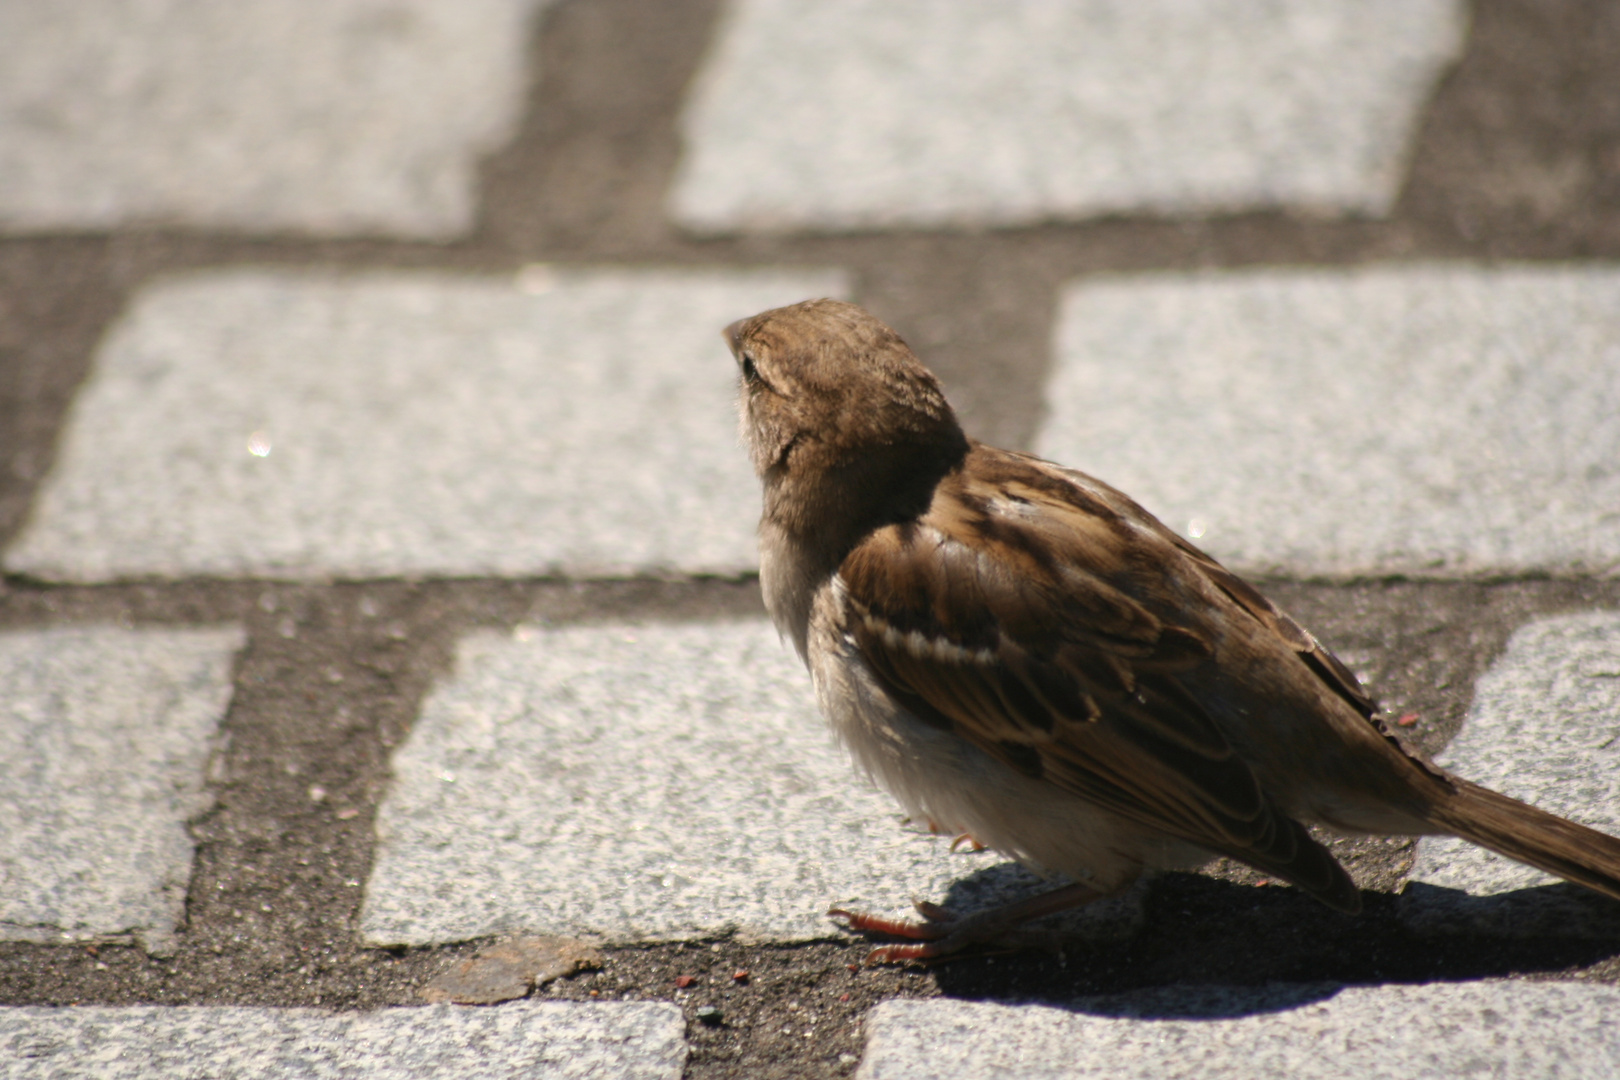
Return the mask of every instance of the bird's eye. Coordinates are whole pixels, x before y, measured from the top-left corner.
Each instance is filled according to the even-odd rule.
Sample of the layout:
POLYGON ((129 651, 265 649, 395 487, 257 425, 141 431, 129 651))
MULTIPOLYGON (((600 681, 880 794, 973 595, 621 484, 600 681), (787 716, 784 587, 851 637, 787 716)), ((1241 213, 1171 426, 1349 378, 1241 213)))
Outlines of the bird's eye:
POLYGON ((753 359, 749 354, 743 353, 740 361, 743 378, 748 384, 752 385, 760 382, 760 377, 753 359))

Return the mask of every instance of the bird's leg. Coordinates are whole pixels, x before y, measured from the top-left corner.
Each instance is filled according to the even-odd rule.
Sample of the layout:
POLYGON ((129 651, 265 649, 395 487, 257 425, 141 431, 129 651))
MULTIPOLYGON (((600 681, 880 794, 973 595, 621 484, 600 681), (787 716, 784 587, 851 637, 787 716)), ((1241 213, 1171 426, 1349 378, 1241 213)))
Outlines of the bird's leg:
POLYGON ((1078 882, 964 917, 924 900, 913 903, 924 922, 915 923, 835 908, 827 913, 847 920, 848 930, 906 938, 920 944, 880 946, 867 955, 867 964, 922 960, 948 955, 972 943, 991 942, 1016 949, 1048 942, 1051 936, 1020 931, 1019 926, 1028 921, 1103 898, 1109 894, 1078 882))

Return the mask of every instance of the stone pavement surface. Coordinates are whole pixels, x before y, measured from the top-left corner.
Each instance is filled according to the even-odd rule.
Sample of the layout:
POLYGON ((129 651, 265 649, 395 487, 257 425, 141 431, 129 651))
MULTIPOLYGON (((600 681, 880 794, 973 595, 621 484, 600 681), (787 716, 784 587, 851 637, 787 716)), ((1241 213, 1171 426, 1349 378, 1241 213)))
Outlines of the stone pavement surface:
POLYGON ((871 970, 822 913, 836 901, 899 912, 913 895, 969 910, 1039 883, 991 854, 951 855, 857 777, 818 721, 803 667, 764 623, 753 568, 758 489, 737 441, 723 325, 762 308, 828 293, 867 303, 935 363, 967 416, 1123 488, 1215 554, 1251 572, 1377 684, 1397 729, 1468 776, 1616 832, 1620 660, 1620 9, 1583 0, 1305 0, 957 2, 729 0, 358 0, 347 2, 0 4, 0 1075, 434 1075, 770 1077, 1044 1075, 1606 1075, 1620 1068, 1611 1024, 1620 970, 1615 908, 1446 841, 1332 840, 1365 894, 1365 915, 1343 918, 1230 862, 1152 880, 1098 915, 1071 918, 1061 954, 974 955, 928 970, 871 970), (491 1009, 415 1008, 428 981, 517 931, 592 937, 605 963, 491 1009))
POLYGON ((994 5, 937 4, 922 0, 834 0, 807 7, 788 0, 742 0, 732 6, 682 119, 689 150, 670 192, 671 212, 680 223, 704 231, 1036 222, 1130 211, 1189 213, 1283 206, 1328 213, 1386 214, 1396 199, 1414 126, 1440 73, 1461 51, 1468 17, 1457 0, 1379 0, 1348 6, 1328 0, 1292 0, 1262 5, 1236 0, 1188 4, 1173 0, 1005 0, 994 5))
MULTIPOLYGON (((1515 633, 1502 657, 1478 683, 1472 712, 1459 736, 1449 745, 1439 762, 1479 783, 1607 833, 1620 834, 1620 612, 1606 610, 1533 622, 1515 633)), ((1620 911, 1535 870, 1450 837, 1428 837, 1419 842, 1402 915, 1419 930, 1470 928, 1494 933, 1620 937, 1620 911)))
POLYGON ((370 0, 336 5, 313 0, 246 0, 223 7, 204 0, 85 0, 71 4, 6 4, 0 15, 0 227, 29 232, 101 230, 135 224, 332 235, 363 234, 447 239, 470 231, 477 217, 477 159, 511 138, 525 91, 525 37, 545 0, 370 0))
POLYGON ((1610 1020, 1620 995, 1613 987, 1552 983, 1484 983, 1378 987, 1275 986, 1264 988, 1201 987, 1077 1001, 1069 1006, 1016 1006, 955 1000, 891 1001, 876 1008, 870 1025, 868 1056, 856 1074, 862 1080, 976 1080, 980 1078, 1163 1080, 1265 1076, 1429 1080, 1481 1074, 1505 1080, 1599 1080, 1620 1070, 1620 1032, 1610 1020))
MULTIPOLYGON (((362 933, 377 945, 429 945, 517 931, 594 936, 613 942, 685 940, 733 934, 750 941, 808 941, 828 936, 830 903, 904 918, 914 895, 942 901, 956 879, 979 878, 980 889, 958 887, 951 902, 964 911, 1005 901, 1030 890, 1036 880, 984 855, 948 854, 949 839, 906 830, 891 798, 852 779, 849 761, 821 725, 804 667, 765 621, 675 626, 610 625, 550 630, 520 625, 511 635, 480 634, 459 643, 455 678, 430 694, 409 740, 392 757, 393 784, 378 813, 379 848, 361 916, 362 933)), ((1111 917, 1097 932, 1124 932, 1133 912, 1117 903, 1092 918, 1111 917)))
POLYGON ((837 274, 555 272, 532 266, 506 280, 398 274, 346 278, 252 271, 206 274, 161 284, 142 294, 101 348, 30 526, 6 554, 7 568, 55 580, 101 581, 156 576, 350 577, 742 572, 753 567, 758 495, 735 432, 733 375, 716 357, 719 328, 743 312, 848 289, 837 274))
POLYGON ((1479 268, 1466 265, 1416 265, 1325 271, 1274 270, 1085 281, 1065 289, 1055 347, 1057 364, 1036 451, 1054 460, 1076 463, 1123 490, 1216 556, 1234 565, 1286 576, 1542 572, 1605 573, 1620 568, 1620 272, 1609 266, 1479 268))
POLYGON ((0 633, 0 885, 0 939, 45 942, 137 939, 148 952, 172 952, 176 928, 182 921, 194 847, 185 823, 209 804, 204 776, 230 696, 233 658, 244 642, 240 628, 132 630, 115 627, 66 627, 0 633))
POLYGON ((342 1014, 317 1010, 214 1007, 162 1007, 0 1008, 0 1074, 11 1080, 219 1076, 242 1080, 286 1078, 466 1078, 470 1080, 582 1080, 611 1077, 617 1080, 679 1080, 686 1055, 680 1011, 667 1003, 517 1003, 498 1008, 462 1009, 446 1006, 342 1014))

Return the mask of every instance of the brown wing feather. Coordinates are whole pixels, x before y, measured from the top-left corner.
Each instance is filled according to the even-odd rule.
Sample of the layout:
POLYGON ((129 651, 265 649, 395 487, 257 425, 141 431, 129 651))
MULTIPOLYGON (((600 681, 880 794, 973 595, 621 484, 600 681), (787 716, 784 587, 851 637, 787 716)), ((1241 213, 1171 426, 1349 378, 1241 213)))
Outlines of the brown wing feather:
POLYGON ((1324 683, 1365 717, 1370 718, 1378 712, 1379 706, 1350 670, 1332 653, 1321 645, 1304 627, 1278 608, 1255 588, 1185 540, 1166 529, 1178 547, 1194 561, 1205 576, 1252 616, 1295 650, 1324 683))
POLYGON ((849 599, 851 636, 878 676, 918 715, 958 734, 1010 766, 1156 829, 1261 867, 1347 910, 1359 907, 1359 897, 1343 870, 1295 823, 1277 810, 1215 722, 1176 677, 1212 656, 1211 636, 1197 625, 1168 622, 1117 585, 1142 572, 1134 523, 1102 499, 1013 455, 977 448, 975 454, 998 456, 946 481, 924 518, 874 532, 845 559, 840 571, 849 599))
POLYGON ((1455 794, 1454 779, 1422 753, 1393 733, 1378 716, 1381 707, 1346 666, 1308 631, 1250 584, 1162 523, 1124 493, 1086 474, 1057 466, 1034 457, 1002 451, 990 451, 994 455, 1015 460, 1019 466, 1061 476, 1100 504, 1174 548, 1187 558, 1189 568, 1220 590, 1234 605, 1278 641, 1294 651, 1319 680, 1369 722, 1369 730, 1398 757, 1411 764, 1429 783, 1437 782, 1446 793, 1455 794))
POLYGON ((1201 574, 1258 623, 1299 654, 1323 682, 1365 717, 1371 718, 1378 710, 1377 703, 1348 668, 1307 630, 1246 581, 1223 566, 1215 559, 1163 524, 1123 493, 1087 475, 1026 457, 1025 464, 1059 472, 1067 479, 1091 491, 1114 511, 1130 518, 1142 528, 1151 532, 1186 556, 1201 574))

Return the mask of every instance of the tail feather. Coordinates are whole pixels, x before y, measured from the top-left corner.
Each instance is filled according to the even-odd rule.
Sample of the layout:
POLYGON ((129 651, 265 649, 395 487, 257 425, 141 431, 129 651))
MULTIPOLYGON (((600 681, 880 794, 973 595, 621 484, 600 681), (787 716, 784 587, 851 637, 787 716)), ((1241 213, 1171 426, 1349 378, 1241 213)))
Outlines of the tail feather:
POLYGON ((1620 839, 1567 820, 1468 781, 1452 777, 1457 794, 1435 806, 1429 817, 1446 831, 1485 848, 1620 901, 1620 839))

